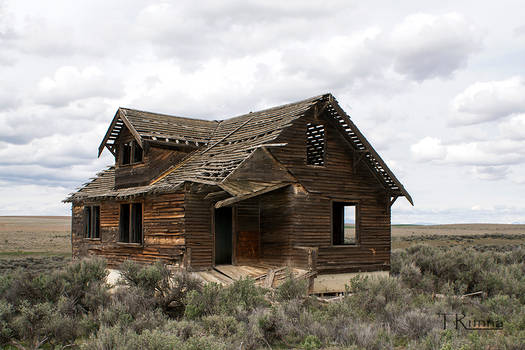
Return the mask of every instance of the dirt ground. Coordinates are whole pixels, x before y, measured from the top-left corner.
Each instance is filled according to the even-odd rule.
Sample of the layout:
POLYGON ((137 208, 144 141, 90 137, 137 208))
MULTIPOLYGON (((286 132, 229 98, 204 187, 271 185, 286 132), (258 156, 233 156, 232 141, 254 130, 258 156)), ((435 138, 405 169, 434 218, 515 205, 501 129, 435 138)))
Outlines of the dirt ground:
POLYGON ((67 216, 60 217, 56 216, 51 217, 47 216, 0 216, 0 257, 20 256, 31 255, 59 255, 66 256, 71 254, 70 232, 71 224, 71 218, 67 216))

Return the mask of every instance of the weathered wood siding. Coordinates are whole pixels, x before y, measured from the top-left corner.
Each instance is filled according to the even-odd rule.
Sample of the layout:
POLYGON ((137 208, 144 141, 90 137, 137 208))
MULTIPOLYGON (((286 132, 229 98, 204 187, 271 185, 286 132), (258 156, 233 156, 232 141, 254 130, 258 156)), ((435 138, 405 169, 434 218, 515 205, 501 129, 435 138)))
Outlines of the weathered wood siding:
POLYGON ((256 261, 259 259, 260 253, 260 211, 258 199, 249 199, 238 204, 235 211, 236 215, 235 227, 236 233, 234 236, 236 241, 236 247, 235 251, 237 263, 256 261))
POLYGON ((210 268, 214 265, 213 256, 214 238, 212 232, 212 201, 204 199, 207 193, 197 193, 192 189, 190 185, 186 184, 186 194, 184 206, 185 210, 185 229, 187 234, 187 238, 186 242, 190 260, 189 264, 193 270, 205 270, 210 268))
POLYGON ((172 165, 177 163, 187 156, 186 152, 147 146, 144 153, 144 162, 126 165, 119 165, 118 162, 115 171, 115 188, 121 188, 144 185, 147 184, 158 176, 172 165))
POLYGON ((119 226, 120 204, 126 202, 108 201, 86 203, 90 205, 100 205, 100 239, 87 239, 83 237, 83 206, 77 203, 73 205, 72 232, 72 244, 73 254, 75 258, 91 255, 97 255, 106 258, 109 266, 113 267, 117 266, 125 260, 130 259, 142 262, 153 262, 159 260, 174 265, 179 265, 183 263, 185 248, 185 230, 184 193, 161 195, 133 201, 143 203, 143 244, 125 243, 118 242, 119 236, 119 226))
MULTIPOLYGON (((290 246, 310 246, 319 247, 318 266, 320 273, 344 272, 388 269, 390 262, 390 211, 387 206, 386 191, 363 161, 354 166, 354 153, 336 129, 324 118, 311 115, 294 122, 292 126, 282 133, 276 142, 287 142, 288 146, 271 149, 272 154, 304 185, 308 192, 303 194, 299 192, 290 198, 289 219, 292 220, 290 246), (357 201, 359 205, 359 228, 360 244, 353 246, 333 246, 331 242, 332 232, 331 212, 333 201, 357 201), (306 126, 308 122, 326 126, 325 166, 306 165, 306 126)), ((293 249, 291 257, 295 263, 304 265, 305 255, 300 255, 297 249, 293 249)), ((285 226, 285 232, 291 229, 285 226)))
POLYGON ((261 261, 271 264, 279 265, 290 263, 291 253, 290 244, 291 236, 293 232, 294 221, 292 208, 291 204, 294 193, 294 187, 288 187, 260 196, 261 228, 261 261))

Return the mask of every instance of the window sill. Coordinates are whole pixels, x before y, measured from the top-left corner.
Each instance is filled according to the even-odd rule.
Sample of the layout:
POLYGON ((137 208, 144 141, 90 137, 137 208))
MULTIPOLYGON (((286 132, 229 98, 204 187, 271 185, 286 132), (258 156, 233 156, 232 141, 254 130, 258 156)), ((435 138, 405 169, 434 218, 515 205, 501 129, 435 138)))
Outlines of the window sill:
POLYGON ((138 247, 142 247, 143 245, 143 243, 124 242, 119 242, 121 241, 117 242, 117 244, 121 246, 138 247))
POLYGON ((141 162, 137 162, 126 164, 119 164, 118 167, 120 168, 124 168, 133 166, 142 164, 142 165, 146 163, 143 161, 139 161, 141 162))
POLYGON ((335 245, 333 244, 329 247, 333 248, 350 247, 359 247, 362 245, 359 243, 355 243, 351 244, 343 244, 335 245))
POLYGON ((83 237, 84 242, 85 241, 89 241, 100 242, 101 240, 101 238, 93 238, 83 237))

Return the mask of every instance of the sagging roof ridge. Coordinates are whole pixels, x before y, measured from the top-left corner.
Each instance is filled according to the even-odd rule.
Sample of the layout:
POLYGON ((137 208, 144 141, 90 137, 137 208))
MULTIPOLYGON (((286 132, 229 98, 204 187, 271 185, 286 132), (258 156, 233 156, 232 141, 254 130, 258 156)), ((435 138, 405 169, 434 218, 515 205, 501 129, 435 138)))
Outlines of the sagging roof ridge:
MULTIPOLYGON (((344 111, 331 93, 327 93, 298 101, 244 114, 238 116, 217 121, 206 121, 215 125, 208 138, 208 147, 201 147, 188 156, 184 161, 193 161, 193 167, 181 169, 181 175, 169 176, 180 168, 184 168, 184 164, 179 164, 172 166, 165 172, 150 182, 148 186, 140 186, 148 193, 172 189, 181 182, 200 182, 204 181, 208 183, 221 184, 228 176, 211 180, 206 175, 206 169, 199 170, 199 162, 203 162, 202 155, 210 149, 210 144, 215 137, 220 138, 220 134, 216 135, 222 126, 227 127, 223 132, 229 132, 220 139, 215 141, 211 147, 221 144, 221 148, 228 146, 221 143, 233 133, 237 133, 245 127, 250 127, 250 123, 254 116, 261 118, 272 117, 271 111, 276 111, 283 109, 283 116, 287 115, 294 120, 303 116, 321 102, 332 106, 330 113, 343 133, 347 134, 350 126, 360 142, 359 147, 365 146, 369 154, 368 158, 371 170, 385 187, 388 190, 394 189, 394 193, 399 190, 399 194, 406 197, 409 202, 413 204, 412 199, 406 190, 353 122, 348 114, 344 111), (286 111, 286 107, 297 106, 297 110, 286 111), (236 121, 242 123, 238 128, 235 124, 236 121), (227 128, 233 126, 233 132, 227 128), (163 181, 168 176, 170 181, 163 181), (334 112, 338 117, 334 117, 334 112)), ((287 124, 275 129, 276 137, 292 124, 287 124)), ((252 157, 250 152, 230 173, 234 172, 236 168, 252 157)), ((262 146, 272 140, 260 140, 258 146, 262 146)), ((191 121, 196 119, 166 115, 175 118, 181 118, 191 121)), ((227 152, 227 149, 221 149, 221 152, 227 152)), ((356 144, 351 143, 352 147, 356 148, 356 144)), ((153 113, 137 110, 133 110, 146 113, 153 113)), ((122 192, 130 192, 130 188, 122 192)), ((280 115, 275 113, 273 117, 280 115)), ((78 193, 87 186, 84 186, 78 193)))

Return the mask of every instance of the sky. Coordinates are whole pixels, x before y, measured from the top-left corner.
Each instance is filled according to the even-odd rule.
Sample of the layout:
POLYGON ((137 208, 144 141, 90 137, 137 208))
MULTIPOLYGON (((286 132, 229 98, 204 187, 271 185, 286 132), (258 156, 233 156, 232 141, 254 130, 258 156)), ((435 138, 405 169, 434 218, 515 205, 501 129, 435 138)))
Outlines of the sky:
POLYGON ((70 205, 60 201, 115 160, 107 150, 97 159, 97 149, 118 106, 183 116, 217 120, 326 93, 331 92, 414 198, 414 208, 402 197, 392 207, 392 223, 525 223, 525 20, 522 1, 341 1, 337 0, 313 1, 106 1, 11 1, 0 0, 0 215, 70 215, 70 205))

